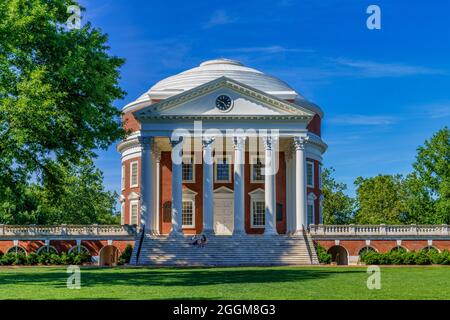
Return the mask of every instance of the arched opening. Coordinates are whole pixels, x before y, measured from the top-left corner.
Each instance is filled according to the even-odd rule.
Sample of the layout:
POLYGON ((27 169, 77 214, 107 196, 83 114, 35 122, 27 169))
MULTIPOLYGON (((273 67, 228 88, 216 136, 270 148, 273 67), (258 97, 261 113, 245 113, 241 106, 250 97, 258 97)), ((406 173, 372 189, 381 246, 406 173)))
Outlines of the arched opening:
POLYGON ((366 246, 360 249, 358 254, 360 257, 365 254, 369 252, 377 252, 376 249, 370 246, 366 246))
POLYGON ((401 246, 397 246, 393 248, 389 251, 394 252, 407 252, 407 249, 401 246))
POLYGON ((115 246, 109 245, 104 247, 100 250, 99 259, 99 265, 102 266, 113 266, 117 265, 119 257, 119 252, 118 250, 115 246))
POLYGON ((58 253, 57 249, 53 246, 41 246, 36 252, 37 254, 46 253, 54 254, 58 254, 58 253))
POLYGON ((348 265, 348 255, 347 251, 344 247, 337 245, 335 245, 328 250, 328 253, 332 255, 332 262, 337 264, 338 265, 348 265))
POLYGON ((69 249, 68 253, 70 254, 71 253, 79 253, 90 254, 89 250, 84 246, 82 245, 78 245, 80 246, 75 246, 70 249, 69 249))
POLYGON ((14 246, 10 248, 9 248, 7 252, 7 254, 21 254, 26 255, 26 251, 23 247, 19 246, 14 246))
POLYGON ((435 248, 437 247, 431 246, 426 246, 428 247, 424 247, 422 250, 426 252, 431 252, 438 253, 440 252, 439 249, 435 248))

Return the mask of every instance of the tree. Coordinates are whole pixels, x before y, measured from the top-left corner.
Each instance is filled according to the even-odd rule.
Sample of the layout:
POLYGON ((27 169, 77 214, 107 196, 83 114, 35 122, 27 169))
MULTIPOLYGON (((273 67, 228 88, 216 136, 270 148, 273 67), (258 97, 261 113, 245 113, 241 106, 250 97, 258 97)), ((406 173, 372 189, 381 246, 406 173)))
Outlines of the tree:
POLYGON ((345 194, 347 187, 344 183, 338 183, 332 176, 335 170, 332 168, 325 168, 322 172, 322 193, 324 197, 323 204, 323 220, 325 224, 346 224, 351 222, 353 218, 354 200, 345 194))
MULTIPOLYGON (((16 216, 13 220, 27 221, 26 217, 36 205, 35 191, 47 181, 57 185, 63 184, 64 178, 58 175, 60 167, 70 168, 83 167, 95 155, 94 150, 107 148, 111 143, 124 136, 120 121, 120 111, 112 105, 114 101, 123 97, 124 93, 118 85, 120 67, 124 61, 108 54, 107 37, 88 23, 79 30, 68 30, 65 24, 68 18, 67 7, 78 3, 70 0, 10 0, 0 2, 0 214, 4 216, 16 216)), ((36 220, 31 215, 29 220, 36 220)))
POLYGON ((401 175, 380 175, 370 178, 365 178, 359 177, 355 180, 356 192, 357 210, 355 218, 357 223, 362 224, 394 224, 403 223, 407 220, 406 207, 406 189, 404 181, 401 175))
POLYGON ((407 202, 409 214, 411 221, 420 224, 438 224, 443 223, 450 224, 450 131, 448 127, 444 127, 435 134, 430 140, 426 140, 424 146, 419 146, 416 161, 413 165, 413 172, 407 178, 408 196, 407 202))
POLYGON ((103 179, 102 173, 90 162, 86 162, 79 166, 68 168, 61 165, 53 170, 61 176, 57 184, 48 180, 43 185, 31 184, 24 188, 23 201, 21 201, 27 205, 18 207, 12 202, 4 201, 4 206, 12 208, 9 211, 5 210, 0 210, 0 223, 5 224, 39 224, 43 225, 67 223, 68 224, 90 224, 94 223, 105 224, 114 224, 119 223, 119 216, 116 211, 116 203, 118 195, 115 192, 105 191, 102 183, 103 179))

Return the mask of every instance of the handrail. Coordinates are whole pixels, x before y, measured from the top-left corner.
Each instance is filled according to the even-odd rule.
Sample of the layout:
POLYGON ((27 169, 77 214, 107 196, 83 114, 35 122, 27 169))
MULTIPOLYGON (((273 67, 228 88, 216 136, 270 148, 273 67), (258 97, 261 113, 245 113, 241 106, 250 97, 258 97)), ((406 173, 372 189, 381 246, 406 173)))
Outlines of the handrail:
POLYGON ((136 265, 138 265, 140 254, 142 246, 144 240, 145 232, 145 225, 143 225, 141 232, 139 243, 137 250, 136 257, 136 265))

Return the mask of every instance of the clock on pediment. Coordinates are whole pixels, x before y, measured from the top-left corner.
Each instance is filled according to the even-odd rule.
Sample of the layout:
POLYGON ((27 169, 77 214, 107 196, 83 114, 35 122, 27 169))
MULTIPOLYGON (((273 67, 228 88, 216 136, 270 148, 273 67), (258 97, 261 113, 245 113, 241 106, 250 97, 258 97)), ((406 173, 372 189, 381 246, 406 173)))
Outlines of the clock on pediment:
POLYGON ((215 102, 216 108, 223 112, 229 111, 233 105, 233 101, 229 96, 225 95, 221 95, 217 97, 215 102))

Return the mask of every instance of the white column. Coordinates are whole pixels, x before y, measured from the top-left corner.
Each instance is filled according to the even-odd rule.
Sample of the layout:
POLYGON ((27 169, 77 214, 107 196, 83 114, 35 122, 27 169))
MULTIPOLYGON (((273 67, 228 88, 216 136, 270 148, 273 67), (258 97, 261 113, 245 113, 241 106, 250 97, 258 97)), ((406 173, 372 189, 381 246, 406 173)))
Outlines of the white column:
POLYGON ((233 234, 237 235, 241 234, 245 234, 245 182, 244 175, 245 153, 245 142, 246 138, 242 136, 233 137, 234 155, 234 229, 233 234))
POLYGON ((154 187, 155 193, 154 201, 155 213, 153 218, 154 224, 154 233, 156 234, 160 234, 159 224, 160 210, 160 168, 161 152, 158 148, 154 150, 155 162, 155 172, 154 176, 155 183, 154 187))
POLYGON ((213 170, 214 166, 213 149, 214 137, 203 137, 202 141, 203 145, 203 233, 214 233, 213 221, 214 205, 213 188, 214 190, 214 175, 213 170))
POLYGON ((290 234, 292 230, 292 203, 291 198, 293 197, 292 190, 292 182, 291 184, 292 176, 292 172, 291 168, 292 156, 291 150, 286 150, 285 152, 286 172, 285 170, 286 184, 286 234, 290 234))
POLYGON ((296 172, 295 177, 296 211, 296 216, 295 233, 299 233, 306 229, 307 221, 307 198, 306 175, 306 155, 305 150, 308 137, 303 136, 301 137, 294 137, 295 159, 295 170, 296 172))
POLYGON ((139 137, 139 141, 141 145, 142 149, 140 177, 140 226, 142 230, 145 230, 145 233, 152 233, 153 200, 152 187, 153 177, 153 173, 152 169, 153 165, 153 160, 152 149, 154 141, 154 137, 139 137))
POLYGON ((276 159, 276 138, 271 136, 263 138, 264 145, 265 151, 265 163, 264 167, 265 185, 265 228, 264 235, 272 235, 277 234, 276 227, 276 159))
POLYGON ((172 212, 172 230, 170 234, 171 236, 175 236, 182 235, 182 158, 183 150, 182 152, 183 139, 179 137, 179 140, 171 140, 172 150, 172 212))
POLYGON ((295 149, 292 150, 290 165, 291 167, 291 182, 290 180, 291 188, 291 195, 290 199, 291 207, 291 233, 294 233, 296 229, 296 201, 297 203, 296 196, 296 170, 295 165, 296 167, 295 158, 295 149))

